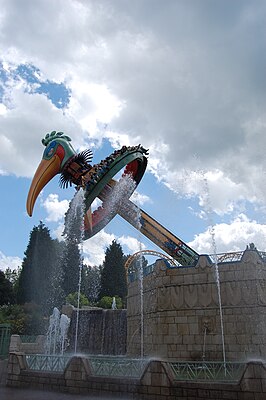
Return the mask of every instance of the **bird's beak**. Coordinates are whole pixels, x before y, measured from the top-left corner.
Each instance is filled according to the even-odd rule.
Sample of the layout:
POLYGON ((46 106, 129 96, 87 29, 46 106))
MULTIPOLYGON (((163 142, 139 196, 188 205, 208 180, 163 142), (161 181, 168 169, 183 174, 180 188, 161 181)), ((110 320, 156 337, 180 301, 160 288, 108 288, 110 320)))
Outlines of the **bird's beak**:
POLYGON ((28 193, 27 202, 26 206, 28 215, 32 217, 33 208, 36 200, 38 196, 41 191, 45 186, 54 176, 60 172, 61 160, 57 155, 54 155, 49 161, 44 159, 43 158, 37 169, 34 176, 28 193))

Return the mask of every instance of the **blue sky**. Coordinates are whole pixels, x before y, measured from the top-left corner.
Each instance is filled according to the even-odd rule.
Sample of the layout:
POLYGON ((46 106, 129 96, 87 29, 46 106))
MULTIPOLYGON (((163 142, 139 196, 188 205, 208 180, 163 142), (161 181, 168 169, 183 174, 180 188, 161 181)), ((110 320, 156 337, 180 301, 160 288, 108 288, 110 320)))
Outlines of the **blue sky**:
MULTIPOLYGON (((41 140, 48 131, 63 131, 72 138, 73 145, 78 151, 91 147, 95 163, 123 144, 132 145, 140 143, 150 151, 147 171, 137 190, 134 201, 153 217, 200 253, 213 253, 212 242, 209 227, 214 225, 217 252, 244 250, 248 243, 254 242, 259 250, 266 251, 265 238, 266 229, 265 204, 266 196, 265 143, 266 118, 265 41, 266 5, 264 1, 181 0, 177 1, 138 0, 134 1, 31 0, 27 2, 0 0, 0 47, 0 182, 1 186, 0 207, 1 234, 0 247, 0 269, 20 265, 32 228, 42 220, 48 226, 53 236, 61 239, 63 216, 75 189, 59 189, 57 177, 44 189, 36 204, 32 219, 26 215, 25 205, 29 185, 43 153, 41 140)), ((90 264, 100 264, 106 248, 114 238, 120 241, 126 254, 138 251, 141 242, 142 247, 159 250, 118 216, 99 234, 84 244, 84 257, 90 264)))

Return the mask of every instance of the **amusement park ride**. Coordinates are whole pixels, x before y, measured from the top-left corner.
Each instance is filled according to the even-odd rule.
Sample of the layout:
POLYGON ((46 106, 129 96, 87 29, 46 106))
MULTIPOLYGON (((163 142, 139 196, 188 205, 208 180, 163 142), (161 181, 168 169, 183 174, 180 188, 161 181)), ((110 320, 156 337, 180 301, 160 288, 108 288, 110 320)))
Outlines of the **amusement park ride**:
POLYGON ((61 173, 60 183, 62 187, 74 184, 78 190, 83 187, 85 195, 84 240, 89 239, 105 227, 117 213, 121 216, 170 256, 178 265, 187 266, 196 265, 199 256, 196 252, 136 205, 129 199, 142 178, 146 168, 148 151, 140 145, 136 146, 123 146, 120 150, 116 150, 98 164, 91 165, 92 153, 90 149, 77 154, 70 143, 71 139, 62 132, 53 131, 45 136, 42 142, 45 147, 42 160, 34 175, 28 195, 27 202, 27 212, 31 217, 35 202, 41 190, 56 175, 61 173), (134 184, 128 185, 123 193, 123 200, 119 200, 111 210, 108 206, 109 201, 115 203, 114 194, 120 180, 128 177, 134 184), (103 202, 98 208, 92 211, 91 206, 96 197, 103 202), (113 178, 122 170, 122 177, 117 181, 113 178))

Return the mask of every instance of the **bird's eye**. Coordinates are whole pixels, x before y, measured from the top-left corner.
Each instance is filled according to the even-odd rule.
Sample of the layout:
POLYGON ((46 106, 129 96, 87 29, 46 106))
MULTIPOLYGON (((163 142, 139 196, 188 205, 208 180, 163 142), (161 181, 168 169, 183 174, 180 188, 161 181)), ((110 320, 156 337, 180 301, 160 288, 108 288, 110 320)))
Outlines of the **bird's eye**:
POLYGON ((54 140, 53 143, 52 141, 46 149, 45 153, 45 157, 49 158, 54 154, 56 146, 56 142, 54 140))

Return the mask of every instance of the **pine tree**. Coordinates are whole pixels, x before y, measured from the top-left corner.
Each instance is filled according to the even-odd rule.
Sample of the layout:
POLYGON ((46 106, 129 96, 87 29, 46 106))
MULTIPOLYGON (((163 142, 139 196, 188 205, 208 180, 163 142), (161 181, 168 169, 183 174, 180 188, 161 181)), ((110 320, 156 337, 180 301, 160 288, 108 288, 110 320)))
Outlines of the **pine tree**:
POLYGON ((109 296, 113 297, 117 295, 125 302, 127 294, 127 287, 126 274, 124 266, 125 261, 125 257, 123 253, 121 245, 114 240, 113 240, 112 244, 106 249, 101 276, 101 286, 100 299, 104 296, 109 296))
POLYGON ((62 261, 63 280, 62 284, 65 295, 66 296, 71 293, 79 291, 78 290, 79 274, 79 270, 82 266, 82 259, 78 245, 74 242, 66 240, 65 252, 62 261))
POLYGON ((82 241, 82 233, 83 215, 84 217, 83 208, 83 204, 79 204, 77 200, 77 194, 71 202, 68 210, 65 216, 65 228, 63 234, 65 237, 65 251, 64 256, 62 260, 63 280, 63 288, 66 296, 72 293, 77 292, 78 288, 79 277, 80 269, 83 265, 83 260, 82 256, 80 252, 80 244, 82 241))
POLYGON ((54 304, 54 297, 58 288, 54 288, 54 280, 57 272, 59 255, 57 251, 58 249, 58 241, 53 240, 50 235, 49 229, 40 221, 39 225, 34 227, 30 234, 29 243, 25 252, 25 256, 23 260, 22 267, 18 282, 18 301, 21 305, 27 302, 33 302, 41 306, 42 310, 45 314, 49 313, 54 304))
POLYGON ((5 276, 5 275, 3 271, 0 271, 0 305, 5 305, 14 303, 14 294, 12 284, 5 276))
POLYGON ((84 264, 83 269, 82 280, 82 284, 81 289, 83 294, 84 293, 89 300, 90 304, 94 304, 97 302, 99 295, 101 287, 101 272, 100 268, 95 266, 93 267, 84 264))

